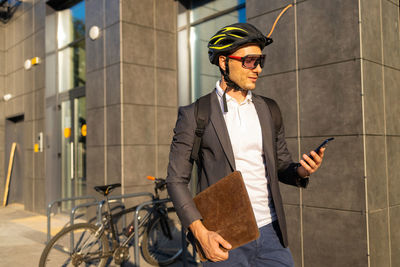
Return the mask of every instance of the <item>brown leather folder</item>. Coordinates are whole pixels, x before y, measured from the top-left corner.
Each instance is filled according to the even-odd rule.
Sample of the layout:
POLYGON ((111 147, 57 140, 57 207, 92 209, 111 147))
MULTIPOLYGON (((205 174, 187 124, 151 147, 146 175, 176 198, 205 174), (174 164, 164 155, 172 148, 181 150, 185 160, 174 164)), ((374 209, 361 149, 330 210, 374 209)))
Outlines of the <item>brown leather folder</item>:
MULTIPOLYGON (((258 238, 259 233, 256 221, 248 194, 240 171, 235 171, 217 182, 198 194, 194 199, 196 206, 203 218, 202 222, 207 229, 218 233, 231 244, 233 249, 243 245, 258 238)), ((196 241, 196 246, 201 259, 205 260, 204 254, 196 241)))

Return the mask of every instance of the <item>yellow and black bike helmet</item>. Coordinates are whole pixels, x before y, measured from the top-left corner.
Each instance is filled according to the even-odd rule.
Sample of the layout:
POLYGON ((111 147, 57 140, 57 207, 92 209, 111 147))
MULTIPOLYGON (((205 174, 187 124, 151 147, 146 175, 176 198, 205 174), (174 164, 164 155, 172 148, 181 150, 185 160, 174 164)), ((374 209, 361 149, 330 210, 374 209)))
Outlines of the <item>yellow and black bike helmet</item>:
POLYGON ((222 75, 227 85, 227 89, 224 91, 223 98, 224 112, 228 111, 226 100, 226 95, 227 91, 232 90, 242 91, 245 90, 231 80, 229 76, 229 63, 228 65, 229 58, 227 57, 225 61, 225 71, 219 65, 219 56, 226 56, 231 54, 242 46, 252 43, 259 45, 262 51, 266 45, 270 45, 273 41, 270 37, 273 32, 276 25, 281 16, 285 13, 288 8, 292 7, 292 4, 288 4, 281 12, 276 19, 271 29, 270 33, 266 36, 254 26, 248 23, 237 23, 226 26, 221 29, 209 40, 208 47, 209 51, 208 52, 210 62, 218 66, 222 75))
POLYGON ((226 26, 218 31, 209 41, 208 46, 209 52, 208 50, 209 58, 210 62, 218 66, 218 60, 219 56, 224 55, 228 55, 232 53, 237 49, 242 46, 249 43, 254 43, 259 45, 262 50, 266 46, 272 43, 273 41, 270 37, 273 32, 276 25, 281 16, 293 5, 289 4, 282 10, 276 19, 268 35, 266 36, 255 27, 248 23, 237 23, 230 25, 226 26))
POLYGON ((232 53, 240 47, 246 44, 250 43, 254 43, 260 46, 261 50, 266 46, 272 43, 272 39, 267 37, 260 32, 257 28, 252 25, 248 23, 237 23, 230 25, 226 26, 218 31, 209 41, 208 46, 209 51, 208 52, 210 62, 218 66, 218 60, 219 56, 223 55, 227 55, 232 53))

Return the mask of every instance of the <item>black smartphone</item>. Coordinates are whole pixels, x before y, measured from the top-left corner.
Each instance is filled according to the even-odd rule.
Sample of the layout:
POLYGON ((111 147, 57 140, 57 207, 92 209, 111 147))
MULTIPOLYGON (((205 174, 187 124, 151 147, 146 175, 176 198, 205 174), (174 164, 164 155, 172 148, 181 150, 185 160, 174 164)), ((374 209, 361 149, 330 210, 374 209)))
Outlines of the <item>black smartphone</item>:
MULTIPOLYGON (((330 137, 332 138, 329 138, 325 140, 315 149, 314 148, 314 153, 315 151, 318 155, 319 150, 323 147, 327 145, 327 143, 335 139, 333 138, 335 137, 330 137)), ((313 158, 309 153, 308 155, 312 160, 313 158)))

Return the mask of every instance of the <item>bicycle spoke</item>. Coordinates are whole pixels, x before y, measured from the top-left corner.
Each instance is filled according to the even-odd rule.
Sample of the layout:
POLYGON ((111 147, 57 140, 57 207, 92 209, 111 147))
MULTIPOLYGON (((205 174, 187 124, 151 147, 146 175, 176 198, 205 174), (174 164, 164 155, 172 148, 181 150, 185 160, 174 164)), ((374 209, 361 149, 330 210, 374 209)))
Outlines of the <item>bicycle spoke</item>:
POLYGON ((66 259, 66 263, 63 264, 62 267, 67 267, 70 262, 71 258, 67 258, 69 259, 66 259))
POLYGON ((52 239, 45 249, 44 254, 41 258, 41 266, 66 266, 64 267, 73 266, 104 266, 108 257, 108 240, 104 235, 100 235, 100 238, 96 237, 95 235, 97 227, 90 224, 77 224, 63 230, 52 239))

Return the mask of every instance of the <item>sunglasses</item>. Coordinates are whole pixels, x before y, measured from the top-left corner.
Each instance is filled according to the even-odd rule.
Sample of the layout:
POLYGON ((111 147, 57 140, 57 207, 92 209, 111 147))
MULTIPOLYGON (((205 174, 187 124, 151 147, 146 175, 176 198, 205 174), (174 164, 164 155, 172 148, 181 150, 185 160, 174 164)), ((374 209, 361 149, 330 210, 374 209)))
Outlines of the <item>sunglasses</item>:
POLYGON ((262 69, 264 67, 265 57, 265 55, 247 55, 243 57, 235 56, 228 56, 229 58, 239 60, 242 62, 242 67, 248 69, 256 69, 259 64, 262 69))

